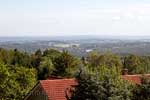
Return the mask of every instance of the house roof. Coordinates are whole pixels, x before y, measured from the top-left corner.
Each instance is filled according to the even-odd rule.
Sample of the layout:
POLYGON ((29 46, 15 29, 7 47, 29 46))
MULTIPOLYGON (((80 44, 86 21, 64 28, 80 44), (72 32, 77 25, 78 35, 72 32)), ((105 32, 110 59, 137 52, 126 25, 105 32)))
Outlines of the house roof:
MULTIPOLYGON (((46 79, 48 80, 43 80, 39 81, 38 85, 39 85, 47 96, 48 98, 48 100, 66 100, 66 90, 70 88, 71 88, 71 86, 77 85, 77 81, 74 80, 76 79, 46 79)), ((123 77, 122 75, 123 79, 131 82, 136 84, 140 84, 141 82, 141 77, 142 75, 123 75, 123 77)), ((143 76, 147 76, 150 77, 150 74, 146 74, 146 75, 143 76)), ((29 99, 24 99, 27 100, 29 99)), ((68 92, 67 93, 68 95, 68 92)))
POLYGON ((55 80, 42 80, 40 81, 40 85, 41 85, 44 91, 48 97, 48 100, 66 100, 66 98, 65 95, 66 97, 65 91, 71 87, 72 86, 76 84, 77 82, 76 83, 75 79, 57 79, 55 80))
POLYGON ((124 75, 122 76, 124 80, 130 81, 130 82, 138 84, 141 84, 141 78, 142 76, 149 77, 150 77, 150 74, 146 74, 142 75, 141 74, 138 74, 134 75, 124 75))

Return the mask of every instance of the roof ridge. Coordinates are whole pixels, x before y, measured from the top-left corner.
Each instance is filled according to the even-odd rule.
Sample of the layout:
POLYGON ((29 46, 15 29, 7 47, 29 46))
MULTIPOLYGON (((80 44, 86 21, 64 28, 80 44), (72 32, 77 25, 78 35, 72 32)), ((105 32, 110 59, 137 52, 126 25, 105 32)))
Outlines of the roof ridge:
POLYGON ((40 82, 45 81, 56 81, 69 80, 75 80, 75 78, 72 78, 68 79, 51 79, 53 80, 49 79, 43 80, 39 80, 40 82))
POLYGON ((127 75, 121 75, 124 76, 139 76, 146 75, 150 75, 150 74, 131 74, 133 75, 129 74, 127 75))

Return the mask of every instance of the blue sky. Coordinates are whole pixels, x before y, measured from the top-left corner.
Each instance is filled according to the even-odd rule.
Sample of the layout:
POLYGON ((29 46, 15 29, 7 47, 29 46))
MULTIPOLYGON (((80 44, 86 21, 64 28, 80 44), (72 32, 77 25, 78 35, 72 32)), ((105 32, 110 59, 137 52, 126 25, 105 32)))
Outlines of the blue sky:
POLYGON ((150 0, 0 0, 0 36, 51 36, 74 35, 128 35, 134 36, 137 35, 150 35, 150 0))

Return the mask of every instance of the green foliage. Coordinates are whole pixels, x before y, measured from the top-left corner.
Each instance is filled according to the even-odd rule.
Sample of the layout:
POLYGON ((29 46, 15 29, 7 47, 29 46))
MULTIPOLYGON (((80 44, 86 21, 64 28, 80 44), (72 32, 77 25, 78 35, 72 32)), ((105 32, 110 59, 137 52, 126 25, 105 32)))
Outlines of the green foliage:
POLYGON ((143 76, 142 78, 141 76, 141 80, 142 80, 140 85, 137 85, 134 90, 133 92, 134 96, 133 95, 133 100, 150 100, 150 78, 148 77, 143 76))
POLYGON ((118 69, 122 68, 122 64, 121 60, 119 56, 108 52, 109 53, 100 54, 97 52, 93 52, 90 54, 89 55, 87 59, 90 67, 91 65, 92 68, 104 66, 109 67, 110 67, 110 68, 114 66, 118 68, 118 69))
POLYGON ((31 65, 38 70, 38 68, 40 65, 40 63, 42 59, 42 53, 40 49, 38 49, 35 53, 31 55, 31 65))
POLYGON ((39 48, 36 52, 35 50, 35 55, 39 57, 43 56, 42 55, 42 52, 39 48))
POLYGON ((18 90, 15 91, 19 91, 17 93, 17 97, 16 98, 20 99, 24 97, 32 88, 35 84, 37 79, 36 76, 36 70, 32 68, 18 67, 15 68, 13 74, 14 72, 14 77, 12 77, 16 79, 15 80, 17 83, 19 87, 14 88, 18 90))
POLYGON ((2 48, 0 48, 0 61, 6 64, 10 64, 13 56, 12 51, 9 51, 2 48))
POLYGON ((141 64, 140 59, 138 56, 134 55, 130 55, 126 57, 125 58, 124 63, 125 61, 125 66, 129 71, 129 72, 133 74, 133 73, 137 73, 138 72, 137 69, 138 71, 138 66, 140 66, 140 62, 141 64))
POLYGON ((136 74, 134 73, 139 74, 149 73, 150 71, 150 65, 149 67, 150 63, 150 57, 148 56, 141 56, 133 55, 129 55, 125 57, 124 58, 124 68, 127 68, 128 69, 130 74, 136 74))
POLYGON ((139 69, 142 71, 138 72, 143 74, 146 73, 150 73, 150 57, 148 56, 142 56, 144 57, 140 57, 141 66, 139 66, 139 69))
POLYGON ((100 86, 101 86, 100 90, 101 92, 101 97, 102 99, 100 100, 131 100, 131 98, 130 98, 132 94, 131 91, 130 86, 131 88, 131 85, 122 79, 121 74, 121 72, 118 72, 118 71, 117 67, 112 67, 111 69, 103 66, 103 67, 100 68, 99 77, 100 80, 99 80, 101 84, 100 86))
POLYGON ((131 100, 132 93, 131 90, 132 90, 130 84, 129 84, 125 81, 121 79, 121 76, 117 71, 116 67, 114 67, 111 69, 110 69, 106 67, 101 67, 100 72, 96 70, 93 72, 88 69, 87 69, 84 71, 80 71, 76 78, 78 82, 78 85, 74 87, 76 88, 72 90, 71 91, 72 96, 71 98, 67 97, 68 99, 69 100, 131 100))
POLYGON ((101 92, 100 94, 99 90, 99 83, 97 83, 96 77, 93 77, 91 73, 87 73, 86 70, 80 70, 80 71, 77 75, 76 77, 78 84, 79 85, 75 86, 75 89, 68 90, 70 91, 72 95, 70 99, 69 96, 66 95, 67 99, 68 100, 101 100, 99 99, 100 97, 101 92))
POLYGON ((7 95, 7 91, 6 87, 7 89, 6 83, 8 82, 9 78, 9 74, 8 70, 5 65, 1 64, 0 65, 0 98, 5 98, 7 95))
POLYGON ((31 67, 31 59, 29 55, 25 52, 21 52, 16 49, 12 52, 13 57, 12 55, 12 59, 10 63, 12 65, 25 66, 31 67))
POLYGON ((44 57, 40 64, 40 65, 38 69, 38 78, 41 79, 45 79, 53 73, 54 69, 53 63, 52 62, 50 58, 46 57, 44 57))
POLYGON ((55 58, 60 56, 61 54, 62 53, 57 50, 53 49, 47 49, 43 52, 43 56, 49 57, 50 59, 54 60, 55 58))
POLYGON ((89 66, 94 67, 94 68, 99 66, 100 64, 99 56, 100 56, 98 52, 94 51, 95 52, 90 52, 88 55, 87 59, 88 63, 89 66))
POLYGON ((54 59, 53 63, 55 68, 55 70, 53 74, 57 76, 69 76, 73 73, 70 73, 73 71, 79 66, 80 62, 79 60, 70 54, 69 53, 68 51, 63 51, 61 54, 61 55, 54 59))
POLYGON ((0 75, 3 77, 0 77, 0 98, 3 100, 18 100, 23 99, 23 98, 35 84, 36 82, 36 73, 35 69, 33 69, 22 67, 17 67, 13 66, 15 67, 10 68, 3 64, 0 64, 0 75))
POLYGON ((82 58, 82 60, 72 55, 67 51, 62 52, 52 49, 48 49, 43 52, 39 49, 35 53, 31 54, 24 52, 18 51, 17 49, 11 50, 7 50, 0 47, 0 100, 18 100, 22 99, 35 84, 37 79, 41 80, 42 79, 46 79, 47 77, 52 75, 66 77, 73 77, 74 73, 78 70, 79 66, 84 69, 80 73, 76 75, 76 79, 77 79, 79 84, 74 88, 76 89, 71 91, 73 95, 69 100, 150 100, 149 93, 150 95, 150 84, 149 80, 143 80, 141 85, 134 86, 125 81, 121 77, 121 72, 122 68, 127 68, 131 74, 135 74, 148 73, 150 72, 150 56, 144 56, 130 55, 123 57, 118 56, 120 55, 113 54, 109 52, 106 53, 92 52, 86 57, 82 58), (87 67, 81 67, 82 65, 87 67))

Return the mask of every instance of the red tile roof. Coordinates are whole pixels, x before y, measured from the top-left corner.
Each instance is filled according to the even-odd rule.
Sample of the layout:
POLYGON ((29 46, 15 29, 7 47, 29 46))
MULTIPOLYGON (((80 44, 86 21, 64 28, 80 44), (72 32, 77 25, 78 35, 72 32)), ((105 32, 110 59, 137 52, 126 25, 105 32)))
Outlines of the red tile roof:
MULTIPOLYGON (((141 79, 142 75, 139 74, 135 75, 125 75, 121 76, 124 77, 122 78, 133 83, 140 84, 141 84, 141 79)), ((150 77, 150 74, 146 74, 144 75, 142 76, 149 77, 150 77)))
POLYGON ((40 81, 40 83, 43 89, 48 97, 48 100, 66 100, 65 96, 66 94, 65 93, 66 89, 71 87, 71 86, 76 84, 77 82, 76 83, 75 79, 58 79, 54 80, 44 80, 40 81))
MULTIPOLYGON (((39 83, 40 87, 42 87, 42 91, 44 91, 48 97, 48 100, 66 100, 66 99, 65 95, 66 97, 65 91, 69 88, 71 88, 71 86, 77 85, 77 81, 76 83, 75 79, 48 79, 46 80, 41 80, 39 83)), ((124 79, 133 83, 140 84, 141 82, 141 78, 139 78, 143 75, 124 75, 122 76, 123 78, 124 79)), ((146 75, 143 76, 147 76, 150 77, 150 74, 146 74, 146 75)), ((26 100, 28 100, 27 98, 26 100)))

